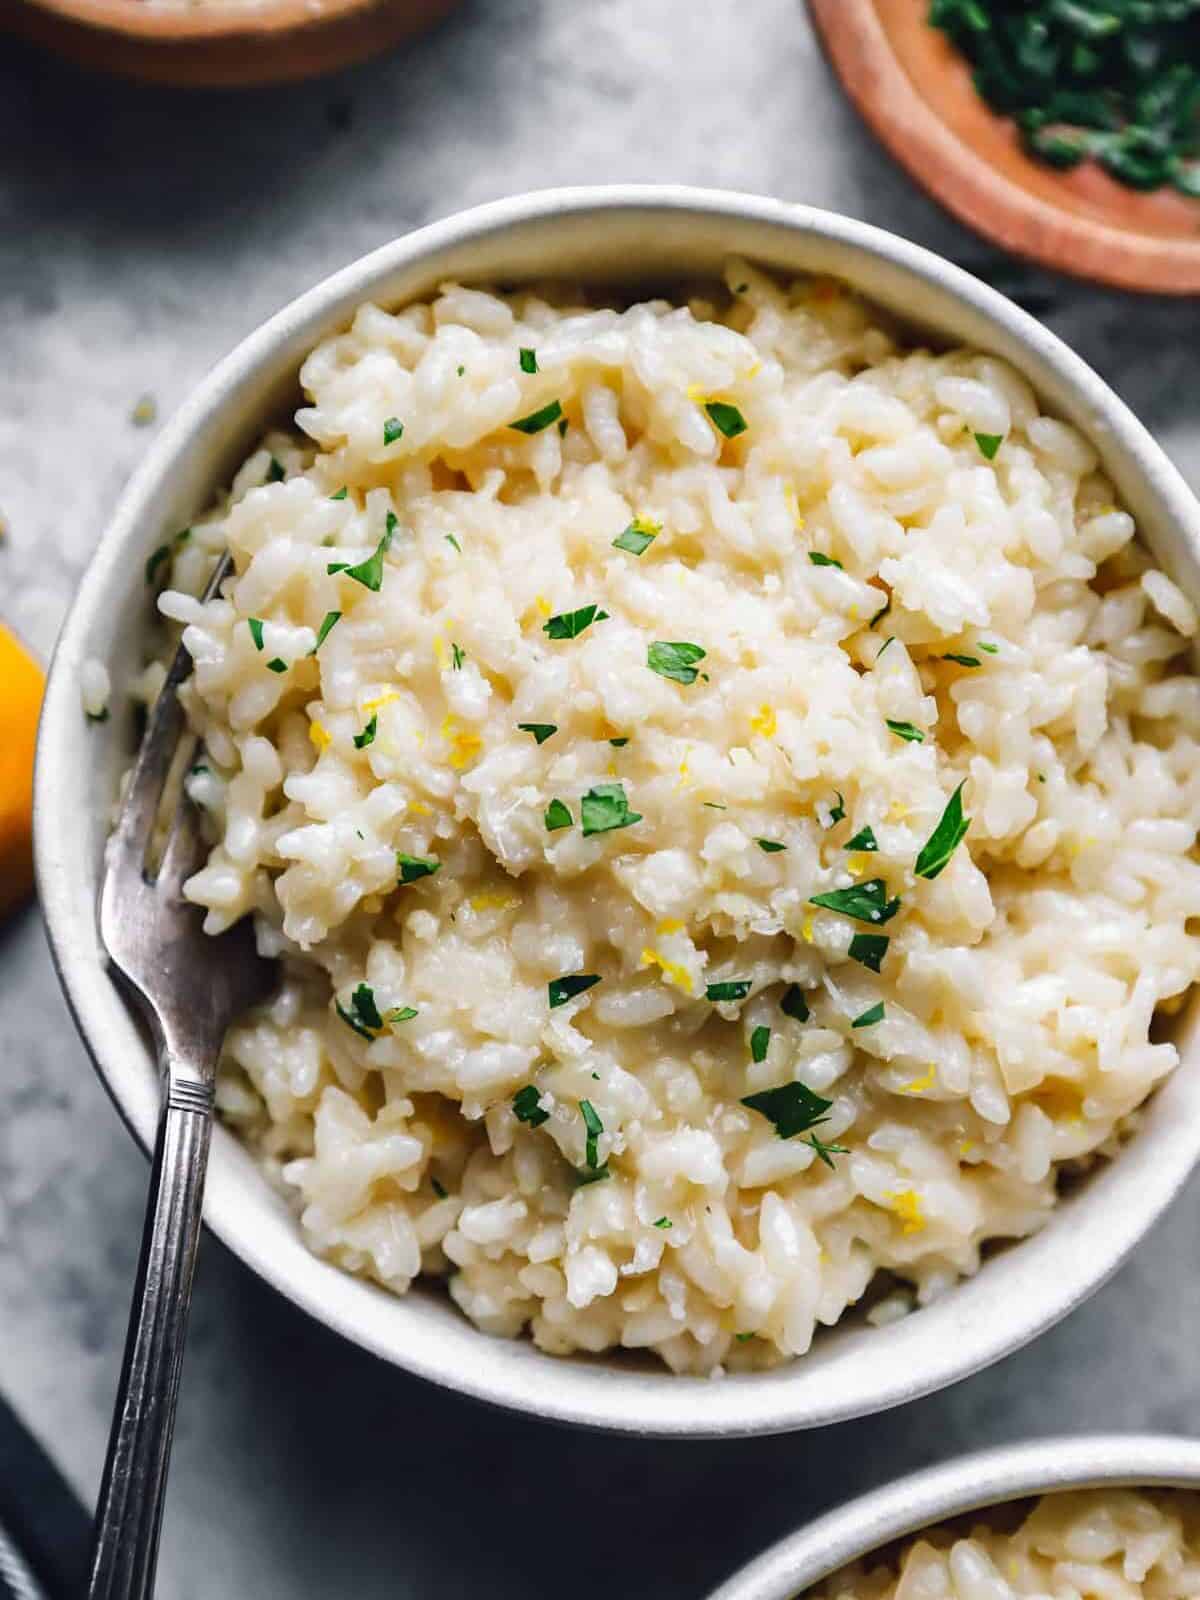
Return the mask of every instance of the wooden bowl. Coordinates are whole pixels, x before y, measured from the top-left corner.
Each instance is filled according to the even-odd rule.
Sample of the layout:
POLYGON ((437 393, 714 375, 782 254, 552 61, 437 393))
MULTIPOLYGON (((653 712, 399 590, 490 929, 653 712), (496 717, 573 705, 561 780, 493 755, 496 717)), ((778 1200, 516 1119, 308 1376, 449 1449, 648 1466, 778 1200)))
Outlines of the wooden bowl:
POLYGON ((889 151, 912 176, 963 221, 1011 251, 1072 275, 1123 288, 1174 294, 1200 293, 1200 203, 1168 188, 1144 194, 1122 185, 1093 163, 1060 172, 1024 153, 1015 124, 993 113, 975 91, 969 65, 940 30, 928 25, 929 0, 809 0, 812 15, 832 64, 854 104, 889 151))
POLYGON ((387 49, 450 12, 456 0, 226 0, 211 5, 159 0, 0 0, 0 28, 36 41, 84 65, 142 79, 187 86, 245 86, 300 79, 340 68, 387 49))

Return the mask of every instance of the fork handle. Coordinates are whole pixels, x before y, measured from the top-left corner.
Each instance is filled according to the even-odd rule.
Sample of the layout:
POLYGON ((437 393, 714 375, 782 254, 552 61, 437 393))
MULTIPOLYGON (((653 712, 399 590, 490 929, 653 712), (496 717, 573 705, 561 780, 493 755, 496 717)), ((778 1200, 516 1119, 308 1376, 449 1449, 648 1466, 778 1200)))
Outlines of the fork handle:
POLYGON ((194 1079, 178 1079, 168 1072, 154 1155, 143 1242, 107 1456, 96 1511, 88 1600, 147 1600, 153 1593, 161 1520, 200 1227, 202 1198, 212 1129, 212 1087, 194 1079))

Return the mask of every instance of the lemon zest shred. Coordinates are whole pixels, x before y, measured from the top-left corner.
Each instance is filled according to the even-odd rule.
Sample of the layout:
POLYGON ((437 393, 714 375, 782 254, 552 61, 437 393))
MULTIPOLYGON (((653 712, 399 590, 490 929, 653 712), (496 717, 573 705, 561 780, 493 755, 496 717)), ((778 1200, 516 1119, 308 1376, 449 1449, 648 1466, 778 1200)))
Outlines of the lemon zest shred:
POLYGON ((682 964, 665 959, 652 947, 646 946, 641 953, 641 967, 656 966, 662 971, 664 978, 673 983, 687 994, 693 993, 694 986, 691 974, 682 964))
POLYGON ((310 724, 308 732, 310 741, 319 752, 325 751, 332 741, 332 737, 327 728, 319 721, 314 720, 310 724))
POLYGON ((657 932, 659 936, 669 936, 683 930, 684 924, 681 920, 673 918, 667 918, 658 925, 657 932))
POLYGON ((897 822, 906 820, 910 814, 909 808, 900 801, 895 799, 890 805, 886 816, 889 821, 897 822))
POLYGON ((401 696, 395 691, 390 690, 362 703, 362 709, 364 713, 372 713, 388 704, 399 700, 401 696))
POLYGON ((919 1192, 911 1188, 905 1190, 892 1192, 890 1197, 893 1202, 891 1209, 902 1222, 902 1232, 906 1235, 923 1231, 927 1225, 919 1192))
POLYGON ((471 909, 478 912, 495 909, 500 910, 505 910, 517 907, 521 902, 519 897, 501 892, 485 892, 471 898, 469 902, 471 909))
POLYGON ((813 914, 810 912, 805 915, 801 931, 801 936, 806 943, 812 944, 814 941, 814 927, 813 914))
POLYGON ((538 594, 535 598, 535 606, 541 616, 549 618, 552 612, 552 607, 542 594, 538 594))
POLYGON ((430 807, 419 801, 411 801, 407 808, 410 814, 417 815, 431 815, 430 807))
POLYGON ((921 1077, 913 1079, 903 1086, 904 1092, 915 1095, 920 1094, 933 1087, 937 1080, 936 1068, 934 1063, 929 1063, 925 1074, 921 1077))
POLYGON ((691 782, 691 777, 688 759, 690 748, 685 750, 685 752, 678 768, 679 780, 675 785, 676 789, 682 789, 688 787, 691 782))
POLYGON ((777 718, 774 708, 769 704, 763 703, 751 719, 750 723, 751 729, 767 738, 773 737, 777 731, 777 718))
POLYGON ((450 749, 449 764, 456 770, 462 770, 469 765, 479 753, 482 743, 480 736, 474 733, 460 730, 456 718, 448 712, 441 725, 441 737, 450 749))
POLYGON ((433 645, 433 653, 436 665, 442 670, 446 670, 449 663, 449 659, 443 635, 439 634, 434 636, 433 645))
POLYGON ((976 1141, 972 1140, 965 1140, 959 1144, 959 1155, 964 1158, 969 1157, 977 1147, 976 1141))

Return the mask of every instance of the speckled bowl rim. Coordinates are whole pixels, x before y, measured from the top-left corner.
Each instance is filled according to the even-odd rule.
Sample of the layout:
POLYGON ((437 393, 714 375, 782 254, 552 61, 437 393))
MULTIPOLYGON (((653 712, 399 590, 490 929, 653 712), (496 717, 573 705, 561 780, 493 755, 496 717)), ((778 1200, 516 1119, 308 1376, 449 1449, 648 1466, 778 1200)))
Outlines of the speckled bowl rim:
POLYGON ((1166 1435, 1117 1434, 1050 1438, 1004 1446, 965 1456, 911 1475, 851 1501, 782 1540, 735 1573, 709 1597, 714 1600, 799 1600, 807 1589, 837 1572, 842 1566, 949 1519, 1035 1495, 1087 1488, 1165 1488, 1200 1489, 1200 1442, 1166 1435))
MULTIPOLYGON (((682 187, 611 186, 543 191, 477 207, 402 237, 336 273, 265 322, 216 367, 160 432, 109 521, 59 639, 45 696, 35 782, 35 851, 39 886, 54 958, 82 1036, 118 1108, 144 1147, 153 1140, 159 1090, 144 1039, 107 974, 95 929, 94 902, 107 806, 126 753, 120 747, 121 717, 102 730, 82 724, 78 684, 82 663, 98 655, 120 679, 135 667, 146 604, 140 573, 147 553, 200 509, 273 411, 295 394, 294 374, 304 354, 370 297, 394 305, 429 292, 446 276, 505 283, 553 275, 599 280, 670 278, 710 273, 728 253, 742 254, 774 269, 834 273, 919 326, 1014 359, 1035 383, 1049 409, 1087 431, 1160 561, 1200 601, 1200 508, 1161 450, 1101 379, 1040 323, 964 271, 912 243, 853 219, 765 198, 682 187)), ((204 1207, 208 1224, 256 1273, 324 1324, 388 1361, 462 1393, 546 1419, 632 1433, 673 1437, 763 1435, 864 1415, 942 1388, 1016 1350, 1078 1305, 1114 1271, 1182 1186, 1200 1154, 1200 1091, 1193 1007, 1179 1028, 1185 1064, 1150 1102, 1136 1140, 1064 1199, 1039 1235, 990 1259, 982 1272, 918 1313, 881 1330, 845 1325, 820 1337, 809 1356, 774 1371, 709 1380, 676 1376, 618 1357, 551 1358, 526 1341, 490 1338, 469 1325, 436 1287, 421 1286, 399 1299, 316 1258, 303 1246, 294 1219, 234 1137, 218 1126, 204 1207)))

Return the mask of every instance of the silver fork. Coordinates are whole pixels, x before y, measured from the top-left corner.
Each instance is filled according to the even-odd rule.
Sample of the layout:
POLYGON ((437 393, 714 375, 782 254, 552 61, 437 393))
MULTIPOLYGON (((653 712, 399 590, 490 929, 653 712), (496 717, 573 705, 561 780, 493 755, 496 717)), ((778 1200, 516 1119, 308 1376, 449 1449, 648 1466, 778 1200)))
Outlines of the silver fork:
MULTIPOLYGON (((162 1096, 143 1241, 108 1451, 97 1503, 88 1600, 145 1600, 153 1591, 161 1519, 200 1226, 202 1196, 210 1144, 216 1063, 226 1030, 235 1015, 270 992, 276 968, 257 955, 248 918, 217 939, 203 934, 200 909, 182 900, 182 884, 202 863, 204 847, 196 805, 181 791, 156 872, 151 865, 152 844, 168 775, 194 746, 177 693, 192 663, 181 645, 155 704, 106 854, 99 904, 100 935, 108 956, 150 1022, 158 1050, 162 1096)), ((231 568, 226 555, 211 579, 205 598, 214 592, 231 568)))

